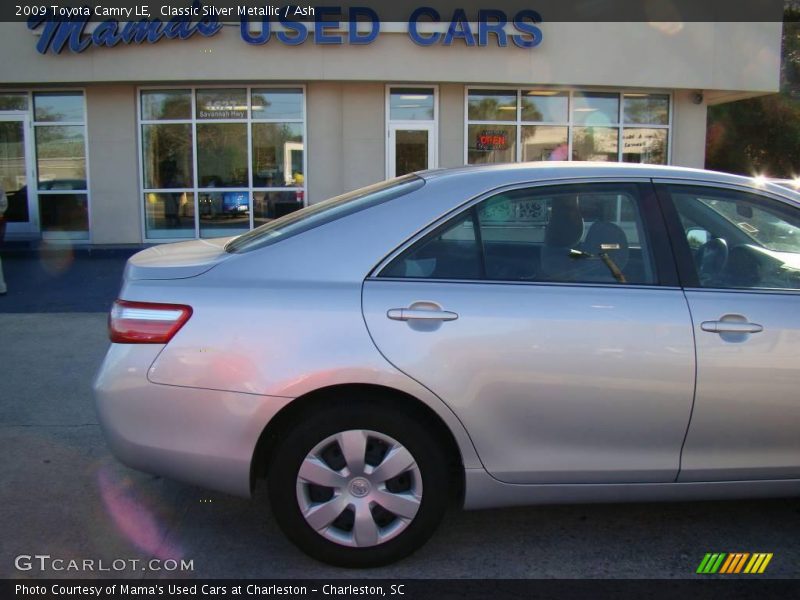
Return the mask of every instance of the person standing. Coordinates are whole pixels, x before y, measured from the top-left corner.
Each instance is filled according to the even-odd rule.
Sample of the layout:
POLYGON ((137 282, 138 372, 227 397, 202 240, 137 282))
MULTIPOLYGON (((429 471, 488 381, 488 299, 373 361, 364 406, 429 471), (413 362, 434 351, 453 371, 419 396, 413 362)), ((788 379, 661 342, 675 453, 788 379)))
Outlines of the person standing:
MULTIPOLYGON (((5 222, 4 215, 8 207, 8 201, 2 184, 0 181, 0 245, 4 239, 5 227, 5 222)), ((1 256, 0 259, 0 295, 5 295, 7 292, 7 287, 4 279, 1 256)))

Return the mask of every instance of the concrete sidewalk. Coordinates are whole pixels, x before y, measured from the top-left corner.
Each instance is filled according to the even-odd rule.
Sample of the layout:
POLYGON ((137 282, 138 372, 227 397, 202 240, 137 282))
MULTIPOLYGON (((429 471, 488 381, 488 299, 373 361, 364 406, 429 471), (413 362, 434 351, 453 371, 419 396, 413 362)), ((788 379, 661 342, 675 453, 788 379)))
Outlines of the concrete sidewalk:
POLYGON ((37 248, 14 249, 2 248, 0 254, 8 290, 7 296, 0 296, 0 313, 106 312, 118 293, 125 264, 128 258, 141 248, 107 249, 75 249, 69 246, 49 246, 42 245, 37 248))

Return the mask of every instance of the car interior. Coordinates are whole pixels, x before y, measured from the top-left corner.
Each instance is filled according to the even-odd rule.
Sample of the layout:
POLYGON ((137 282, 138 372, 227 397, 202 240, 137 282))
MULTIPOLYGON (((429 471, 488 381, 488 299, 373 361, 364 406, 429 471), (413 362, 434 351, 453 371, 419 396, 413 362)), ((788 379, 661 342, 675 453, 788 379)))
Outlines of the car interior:
POLYGON ((648 284, 654 281, 651 261, 641 242, 644 236, 635 198, 631 193, 588 191, 582 194, 574 191, 544 195, 525 190, 517 190, 495 196, 454 218, 403 253, 380 274, 384 277, 477 280, 648 284))
POLYGON ((706 196, 693 193, 673 192, 673 199, 679 214, 696 267, 699 284, 703 287, 732 288, 800 288, 800 229, 788 222, 782 214, 765 209, 763 201, 755 207, 750 199, 733 194, 727 197, 706 196))

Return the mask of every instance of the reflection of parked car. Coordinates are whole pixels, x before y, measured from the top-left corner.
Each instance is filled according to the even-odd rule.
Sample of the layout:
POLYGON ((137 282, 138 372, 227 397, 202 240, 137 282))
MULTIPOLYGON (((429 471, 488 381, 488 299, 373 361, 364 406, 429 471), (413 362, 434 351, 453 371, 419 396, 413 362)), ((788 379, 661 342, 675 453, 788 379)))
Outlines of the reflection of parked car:
POLYGON ((221 212, 230 216, 243 215, 247 214, 249 209, 249 194, 246 192, 225 192, 222 196, 222 205, 221 212))
POLYGON ((200 206, 200 216, 213 218, 222 215, 233 217, 247 215, 249 211, 249 192, 231 192, 201 193, 199 202, 200 206))
MULTIPOLYGON (((9 206, 5 217, 7 222, 24 222, 29 220, 28 199, 29 187, 23 186, 15 191, 7 192, 9 206)), ((55 179, 51 180, 40 181, 37 185, 39 192, 45 192, 49 190, 69 190, 82 191, 86 190, 86 181, 83 179, 55 179)))
POLYGON ((40 181, 37 186, 39 191, 48 190, 86 190, 86 181, 82 179, 53 179, 55 180, 40 181))
POLYGON ((620 164, 542 163, 526 165, 475 166, 409 175, 315 204, 234 238, 193 241, 147 249, 129 259, 120 295, 110 314, 111 346, 94 384, 99 417, 113 452, 132 467, 247 497, 257 477, 266 476, 274 518, 289 538, 313 557, 343 566, 376 566, 403 557, 426 542, 454 497, 470 508, 543 503, 701 499, 800 495, 799 310, 800 246, 771 249, 772 239, 757 239, 740 225, 762 210, 792 226, 800 225, 800 193, 736 176, 679 168, 620 164))

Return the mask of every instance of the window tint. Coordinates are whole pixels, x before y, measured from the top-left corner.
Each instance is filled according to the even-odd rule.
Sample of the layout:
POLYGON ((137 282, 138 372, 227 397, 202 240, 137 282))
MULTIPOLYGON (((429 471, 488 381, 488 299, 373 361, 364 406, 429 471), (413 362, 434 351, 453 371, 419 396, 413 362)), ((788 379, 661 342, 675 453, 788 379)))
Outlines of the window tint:
POLYGON ((469 210, 438 229, 396 259, 380 274, 384 277, 451 279, 480 279, 482 271, 480 253, 475 234, 474 211, 469 210))
POLYGON ((677 210, 700 287, 729 288, 800 289, 800 210, 775 200, 750 193, 705 187, 669 186, 670 193, 677 210))
POLYGON ((624 284, 653 284, 655 280, 650 250, 646 243, 641 219, 638 187, 633 184, 584 184, 553 187, 542 187, 513 190, 495 195, 455 217, 395 258, 379 276, 442 279, 481 279, 509 281, 576 282, 624 284))

